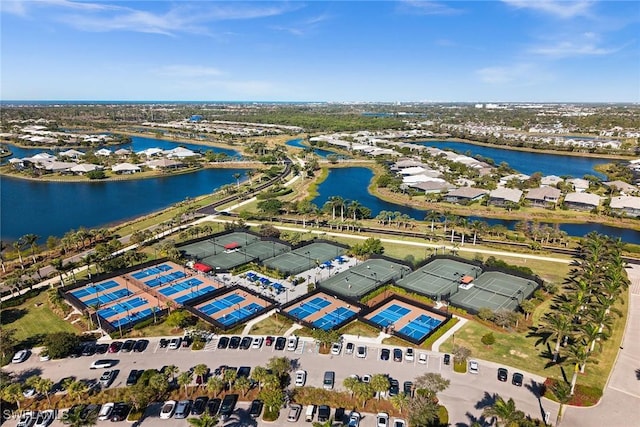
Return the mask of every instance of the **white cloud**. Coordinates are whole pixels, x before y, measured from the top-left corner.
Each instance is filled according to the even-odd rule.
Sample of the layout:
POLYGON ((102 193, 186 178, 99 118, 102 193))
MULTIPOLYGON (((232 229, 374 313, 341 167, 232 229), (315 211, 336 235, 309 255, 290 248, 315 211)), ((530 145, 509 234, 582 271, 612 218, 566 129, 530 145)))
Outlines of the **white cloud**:
POLYGON ((513 7, 520 9, 528 9, 548 14, 560 18, 567 19, 582 16, 587 16, 594 2, 591 0, 566 1, 562 0, 501 0, 505 3, 513 7))
POLYGON ((494 85, 504 85, 527 86, 532 85, 541 81, 546 81, 551 79, 552 77, 549 73, 530 63, 516 63, 516 64, 501 66, 493 66, 481 68, 474 72, 482 82, 494 85))
POLYGON ((287 32, 294 35, 299 36, 303 36, 308 34, 314 31, 324 22, 330 19, 330 16, 326 14, 321 14, 323 15, 318 15, 293 24, 288 26, 271 26, 270 28, 277 31, 287 32))
POLYGON ((464 10, 452 7, 450 5, 435 1, 419 0, 401 0, 399 6, 399 12, 422 15, 456 15, 464 12, 464 10))
POLYGON ((600 56, 614 53, 620 50, 622 48, 607 48, 598 46, 593 43, 577 43, 570 41, 563 41, 552 45, 544 46, 539 46, 531 49, 530 52, 539 55, 558 58, 581 56, 600 56))

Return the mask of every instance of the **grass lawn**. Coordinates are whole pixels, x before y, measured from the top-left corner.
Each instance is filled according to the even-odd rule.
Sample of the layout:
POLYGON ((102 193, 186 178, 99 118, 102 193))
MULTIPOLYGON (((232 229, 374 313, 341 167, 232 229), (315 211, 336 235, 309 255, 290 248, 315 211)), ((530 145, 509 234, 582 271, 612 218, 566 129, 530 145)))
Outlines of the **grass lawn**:
POLYGON ((291 320, 282 315, 277 317, 273 315, 259 322, 252 327, 249 334, 256 335, 279 335, 289 329, 293 324, 291 320))
POLYGON ((374 338, 379 336, 380 331, 364 323, 358 321, 354 321, 341 328, 339 332, 343 334, 358 335, 364 337, 374 338))
POLYGON ((20 306, 3 309, 1 313, 1 323, 3 328, 16 330, 15 337, 18 342, 34 340, 39 341, 37 338, 53 332, 65 332, 78 333, 82 330, 74 326, 61 318, 50 309, 47 300, 47 293, 44 291, 37 296, 27 301, 20 306))
POLYGON ((156 324, 152 324, 139 330, 134 329, 126 335, 133 337, 152 337, 175 336, 182 336, 183 332, 181 328, 175 328, 167 325, 166 322, 161 322, 156 324))

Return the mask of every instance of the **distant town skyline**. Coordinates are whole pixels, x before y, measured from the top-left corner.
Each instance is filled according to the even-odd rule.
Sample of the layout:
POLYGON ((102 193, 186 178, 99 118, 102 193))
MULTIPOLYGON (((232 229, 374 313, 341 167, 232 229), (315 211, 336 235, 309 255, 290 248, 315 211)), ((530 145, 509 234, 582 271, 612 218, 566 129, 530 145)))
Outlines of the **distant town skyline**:
POLYGON ((262 2, 164 2, 78 1, 63 0, 17 1, 0 1, 2 48, 0 99, 5 100, 113 100, 216 101, 450 102, 640 102, 640 3, 633 1, 562 1, 558 0, 446 1, 262 2))

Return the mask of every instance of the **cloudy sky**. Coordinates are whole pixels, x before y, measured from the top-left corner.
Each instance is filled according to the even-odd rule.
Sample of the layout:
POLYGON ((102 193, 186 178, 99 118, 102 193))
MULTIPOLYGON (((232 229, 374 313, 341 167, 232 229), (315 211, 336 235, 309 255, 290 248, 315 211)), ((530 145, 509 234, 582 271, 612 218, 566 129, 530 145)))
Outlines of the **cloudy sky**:
POLYGON ((640 1, 616 1, 506 0, 500 1, 295 1, 281 2, 153 1, 123 2, 55 0, 0 1, 1 36, 0 91, 1 100, 195 100, 304 101, 473 101, 640 102, 640 1))

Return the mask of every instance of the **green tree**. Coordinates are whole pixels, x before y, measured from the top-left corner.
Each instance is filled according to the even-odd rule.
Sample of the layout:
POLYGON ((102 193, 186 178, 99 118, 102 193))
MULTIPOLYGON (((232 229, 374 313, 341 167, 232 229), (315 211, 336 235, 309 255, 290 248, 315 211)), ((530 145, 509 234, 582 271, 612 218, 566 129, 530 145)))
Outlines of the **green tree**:
POLYGON ((492 417, 496 419, 496 426, 498 427, 502 425, 506 427, 518 427, 520 422, 526 417, 522 411, 517 410, 514 399, 510 398, 506 401, 500 395, 494 395, 493 404, 487 407, 483 410, 483 415, 486 417, 492 417))
POLYGON ((97 424, 97 419, 98 413, 95 411, 91 411, 87 413, 85 417, 82 416, 83 408, 82 406, 78 406, 71 410, 67 411, 62 418, 62 422, 66 425, 73 427, 84 427, 93 426, 97 424))
POLYGON ((267 368, 271 370, 273 374, 277 376, 281 381, 291 370, 291 360, 286 357, 273 357, 268 361, 267 368))
POLYGON ((269 372, 266 368, 261 366, 256 366, 253 370, 251 374, 251 378, 255 381, 257 382, 259 389, 261 389, 266 379, 269 374, 269 372))
MULTIPOLYGON (((204 379, 204 375, 208 372, 209 369, 206 364, 197 364, 193 369, 193 374, 197 377, 204 379)), ((204 385, 204 381, 202 381, 202 385, 204 385)))
POLYGON ((372 390, 378 394, 378 400, 381 398, 382 394, 387 392, 390 387, 390 382, 389 377, 383 374, 374 374, 372 377, 370 382, 372 390))
POLYGON ((209 412, 205 412, 198 418, 188 418, 187 420, 190 425, 194 427, 213 427, 217 425, 219 421, 219 417, 217 415, 213 416, 208 413, 209 412))
POLYGON ((551 390, 560 404, 556 420, 556 426, 560 425, 562 418, 564 406, 570 401, 572 393, 571 385, 563 380, 558 380, 551 388, 551 390))
POLYGON ((8 385, 2 391, 2 399, 8 402, 15 402, 19 410, 21 403, 24 399, 22 385, 16 382, 8 385))
POLYGON ((492 332, 490 332, 482 336, 481 341, 484 345, 489 346, 493 345, 495 342, 495 337, 492 332))
POLYGON ((212 376, 208 379, 207 384, 207 390, 214 393, 217 397, 220 393, 225 387, 225 383, 223 379, 217 376, 212 376))
POLYGON ((44 343, 50 357, 53 359, 66 358, 80 343, 80 337, 74 333, 64 332, 57 332, 46 335, 44 343))
POLYGON ((193 319, 191 314, 185 310, 175 310, 168 315, 165 322, 168 326, 176 328, 183 328, 193 323, 193 319))
POLYGON ((232 369, 225 369, 224 373, 223 374, 223 379, 225 383, 226 383, 228 388, 231 388, 235 382, 237 377, 237 371, 232 369))
POLYGON ((325 351, 332 343, 340 341, 342 335, 339 331, 335 330, 330 330, 326 331, 321 328, 317 328, 312 331, 312 336, 320 345, 325 351))
POLYGON ((360 379, 356 377, 350 376, 343 380, 343 384, 344 388, 351 392, 351 396, 353 396, 358 383, 360 383, 360 379))
POLYGON ((188 387, 191 383, 193 380, 193 373, 188 371, 187 371, 180 373, 177 378, 177 382, 180 387, 184 387, 185 393, 187 396, 188 394, 188 387))
POLYGON ((439 409, 439 405, 431 398, 417 395, 410 402, 408 410, 408 420, 410 425, 415 426, 427 426, 434 425, 438 419, 439 409))
POLYGON ((354 395, 358 400, 363 402, 362 406, 366 405, 367 400, 373 397, 375 392, 373 385, 370 383, 358 382, 354 387, 354 395))
POLYGON ((0 327, 0 352, 2 356, 2 364, 8 363, 10 358, 14 353, 17 342, 15 338, 15 329, 8 329, 5 327, 0 327))
POLYGON ((242 377, 237 378, 234 384, 234 388, 240 392, 241 392, 243 398, 244 397, 245 397, 247 393, 250 389, 251 388, 251 384, 250 380, 246 377, 242 376, 242 377))
POLYGON ((437 373, 425 373, 415 379, 415 384, 416 390, 423 393, 419 393, 429 397, 436 397, 438 393, 442 392, 448 388, 450 384, 450 380, 443 378, 441 374, 437 373))
POLYGON ((398 410, 401 413, 406 409, 409 407, 410 401, 411 400, 409 396, 403 392, 391 397, 390 401, 394 408, 398 410))

